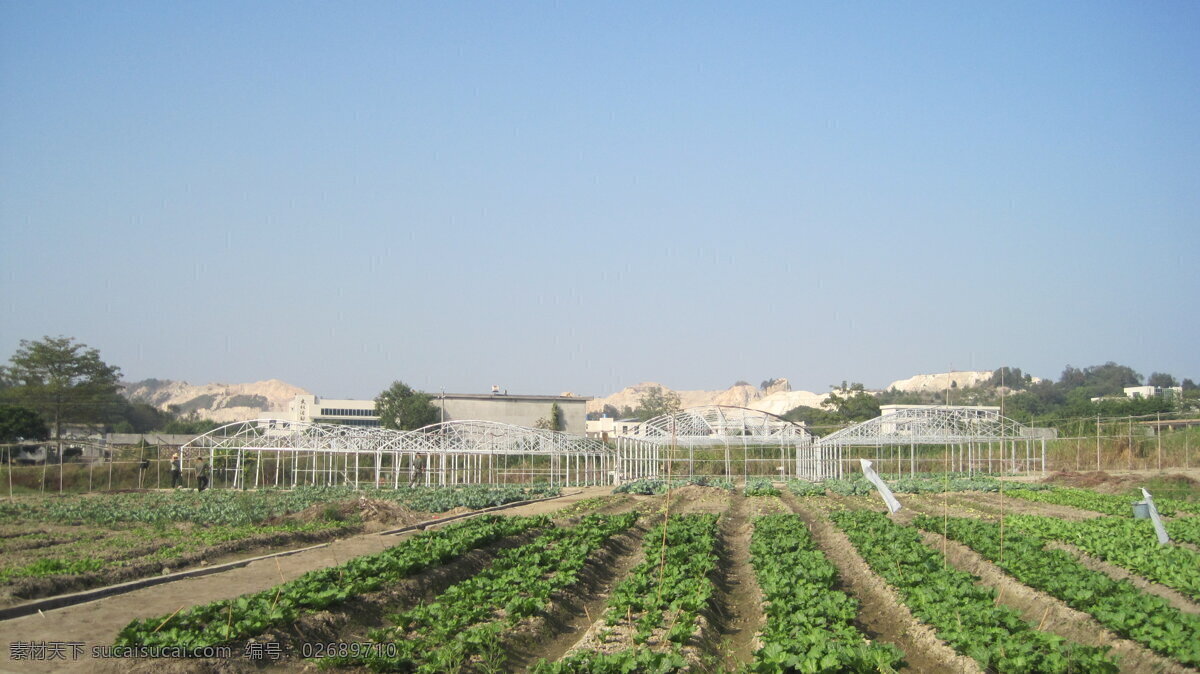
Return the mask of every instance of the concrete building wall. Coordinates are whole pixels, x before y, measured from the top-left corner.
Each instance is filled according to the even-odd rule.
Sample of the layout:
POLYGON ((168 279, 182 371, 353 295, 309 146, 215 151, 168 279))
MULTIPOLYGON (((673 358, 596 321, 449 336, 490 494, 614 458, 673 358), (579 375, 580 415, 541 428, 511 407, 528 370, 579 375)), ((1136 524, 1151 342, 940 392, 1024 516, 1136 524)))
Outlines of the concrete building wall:
MULTIPOLYGON (((496 394, 434 394, 431 402, 437 407, 444 410, 444 420, 486 420, 528 427, 534 427, 541 418, 549 419, 552 404, 557 403, 562 411, 565 432, 582 435, 586 432, 586 403, 591 398, 568 396, 531 396, 496 394)), ((379 425, 373 400, 324 399, 313 395, 299 395, 289 405, 290 419, 297 421, 338 423, 369 426, 379 425)))
POLYGON ((444 398, 435 395, 432 403, 445 411, 445 421, 480 419, 528 427, 534 427, 540 419, 549 419, 552 404, 558 404, 563 414, 563 432, 582 435, 586 432, 586 403, 588 399, 583 397, 446 394, 444 398))
POLYGON ((378 418, 375 412, 375 404, 373 400, 331 399, 323 399, 314 395, 297 395, 289 405, 290 419, 296 421, 327 423, 335 423, 364 426, 379 426, 378 418))

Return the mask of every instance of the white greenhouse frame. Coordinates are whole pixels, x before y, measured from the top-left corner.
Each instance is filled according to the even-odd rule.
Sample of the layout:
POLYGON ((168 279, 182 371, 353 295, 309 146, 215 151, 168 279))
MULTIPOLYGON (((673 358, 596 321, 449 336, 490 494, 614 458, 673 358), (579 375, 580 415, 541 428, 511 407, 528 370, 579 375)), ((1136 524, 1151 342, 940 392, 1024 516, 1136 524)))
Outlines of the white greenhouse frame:
POLYGON ((819 479, 813 459, 813 437, 804 426, 764 411, 734 406, 709 405, 690 408, 653 418, 640 425, 633 436, 617 438, 618 478, 622 481, 651 477, 695 477, 702 476, 746 479, 755 476, 785 479, 792 477, 819 479), (733 460, 731 449, 741 447, 742 461, 733 460), (707 470, 697 471, 697 465, 710 464, 707 470), (735 472, 735 463, 740 464, 741 471, 735 472), (713 450, 720 450, 717 456, 710 456, 713 450), (701 451, 701 458, 696 458, 697 450, 701 451))
POLYGON ((841 477, 848 472, 855 473, 860 470, 859 458, 872 459, 876 472, 897 475, 912 474, 923 472, 1006 473, 1045 472, 1046 429, 1028 427, 988 409, 951 406, 930 406, 919 408, 904 408, 840 430, 816 441, 816 451, 830 458, 822 466, 833 467, 833 472, 822 477, 841 477), (939 446, 945 450, 933 465, 925 458, 928 471, 921 471, 921 447, 939 446))
POLYGON ((270 419, 230 423, 195 438, 181 447, 179 461, 184 470, 195 470, 207 460, 213 486, 233 488, 288 487, 304 485, 396 488, 421 485, 436 486, 479 484, 526 484, 544 481, 552 485, 611 485, 616 464, 616 452, 602 442, 566 433, 488 421, 466 420, 442 422, 411 431, 270 419))

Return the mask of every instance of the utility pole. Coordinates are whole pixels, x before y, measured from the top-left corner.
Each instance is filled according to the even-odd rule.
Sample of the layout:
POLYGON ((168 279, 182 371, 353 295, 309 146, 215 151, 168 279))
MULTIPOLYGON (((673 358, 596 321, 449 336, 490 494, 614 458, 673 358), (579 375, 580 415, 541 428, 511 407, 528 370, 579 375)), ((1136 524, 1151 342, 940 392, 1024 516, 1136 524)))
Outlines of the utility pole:
POLYGON ((1162 435, 1161 412, 1157 412, 1157 419, 1156 430, 1157 440, 1158 466, 1158 470, 1162 472, 1162 435))

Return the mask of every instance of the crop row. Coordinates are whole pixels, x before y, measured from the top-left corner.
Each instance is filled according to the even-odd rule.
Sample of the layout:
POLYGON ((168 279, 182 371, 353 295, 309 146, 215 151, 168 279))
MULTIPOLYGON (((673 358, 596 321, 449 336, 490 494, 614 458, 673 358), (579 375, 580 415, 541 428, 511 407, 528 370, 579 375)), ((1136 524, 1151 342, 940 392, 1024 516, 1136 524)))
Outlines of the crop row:
POLYGON ((704 476, 697 476, 692 478, 667 480, 658 478, 643 478, 624 483, 613 489, 613 493, 626 493, 642 495, 656 495, 665 493, 668 489, 676 489, 688 486, 704 486, 732 490, 734 486, 733 482, 727 479, 704 476))
POLYGON ((40 577, 94 573, 106 569, 158 563, 171 565, 180 558, 207 547, 240 542, 253 546, 255 537, 263 539, 278 535, 330 532, 350 526, 355 523, 315 520, 307 522, 286 522, 270 525, 211 526, 187 529, 138 527, 111 532, 94 532, 99 535, 80 535, 75 539, 32 549, 34 555, 46 555, 22 566, 6 566, 0 561, 0 584, 22 577, 40 577), (153 541, 161 544, 147 555, 147 547, 153 541))
POLYGON ((1166 522, 1165 525, 1171 538, 1176 541, 1187 543, 1194 545, 1200 545, 1200 517, 1185 517, 1166 522))
MULTIPOLYGON (((1029 515, 1015 515, 1006 519, 1011 526, 1043 539, 1053 539, 1072 544, 1087 553, 1184 593, 1200 600, 1200 554, 1184 547, 1159 544, 1151 522, 1146 520, 1105 517, 1076 522, 1070 522, 1048 517, 1029 515)), ((1170 531, 1194 531, 1196 527, 1174 527, 1175 521, 1168 524, 1170 531)))
MULTIPOLYGON (((1031 501, 1074 507, 1115 516, 1132 517, 1132 505, 1135 500, 1141 500, 1130 496, 1103 494, 1089 490, 1066 487, 1054 487, 1050 489, 1029 489, 1035 485, 1025 485, 1005 491, 1006 495, 1031 501)), ((1200 504, 1174 499, 1157 499, 1153 500, 1159 513, 1164 516, 1172 516, 1183 513, 1200 514, 1200 504)))
POLYGON ((391 626, 369 631, 370 638, 382 647, 364 649, 362 653, 320 661, 323 666, 363 665, 377 671, 436 672, 459 671, 475 658, 497 671, 505 667, 505 654, 499 637, 503 631, 546 608, 553 592, 576 583, 589 555, 614 535, 632 526, 637 520, 637 512, 621 515, 587 515, 574 527, 549 529, 528 545, 501 552, 488 569, 447 589, 433 602, 390 617, 391 626))
POLYGON ((378 590, 386 584, 399 580, 505 537, 550 525, 547 517, 505 517, 485 515, 412 537, 380 553, 358 557, 340 565, 308 572, 296 579, 257 593, 196 606, 171 616, 133 621, 119 632, 116 642, 117 646, 175 646, 193 650, 260 634, 267 629, 291 623, 303 615, 335 606, 361 594, 378 590))
POLYGON ((756 652, 751 671, 762 672, 868 672, 893 671, 901 666, 904 654, 890 644, 870 643, 854 624, 859 611, 858 601, 836 589, 838 582, 836 569, 816 546, 807 527, 798 515, 775 514, 756 518, 750 548, 757 579, 765 600, 766 623, 762 632, 763 647, 756 652))
POLYGON ((1056 597, 1076 609, 1092 615, 1101 624, 1159 653, 1191 666, 1200 665, 1200 616, 1184 613, 1171 606, 1162 598, 1142 592, 1127 581, 1113 580, 1102 573, 1090 570, 1065 551, 1044 548, 1042 540, 1010 529, 1006 530, 1001 547, 1000 529, 996 524, 968 518, 940 518, 918 516, 913 523, 931 532, 941 533, 968 546, 1022 583, 1056 597))
POLYGON ((854 546, 873 570, 899 591, 905 603, 915 616, 932 626, 941 638, 958 651, 976 660, 985 671, 1008 672, 1117 672, 1117 667, 1106 654, 1106 650, 1073 643, 1055 635, 1034 629, 1010 608, 996 604, 995 589, 976 585, 978 578, 945 565, 943 559, 922 543, 920 536, 914 529, 895 524, 883 514, 862 510, 831 513, 834 522, 845 531, 854 546))
POLYGON ((746 496, 780 496, 780 490, 774 486, 771 480, 767 478, 749 478, 743 491, 746 496))
POLYGON ((678 647, 690 640, 696 631, 698 617, 712 602, 716 590, 711 578, 717 563, 717 514, 691 514, 672 517, 646 534, 643 541, 644 560, 616 588, 608 601, 605 622, 610 628, 624 623, 634 629, 633 640, 637 646, 619 653, 606 655, 593 651, 584 651, 554 663, 540 663, 534 671, 540 674, 593 672, 670 671, 685 664, 678 647), (666 627, 665 639, 676 646, 668 652, 650 652, 646 644, 657 630, 666 627))
MULTIPOLYGON (((884 478, 893 493, 904 493, 917 494, 972 491, 985 492, 999 492, 1001 482, 997 478, 987 476, 946 474, 940 476, 922 475, 884 478)), ((788 486, 798 496, 824 495, 827 489, 836 494, 847 496, 874 494, 876 487, 860 475, 853 475, 846 478, 828 479, 821 483, 814 483, 795 480, 790 482, 788 486)), ((1022 485, 1026 490, 1049 489, 1046 485, 1022 485)))
POLYGON ((494 486, 426 487, 358 491, 345 487, 301 487, 291 490, 268 489, 253 491, 212 490, 202 493, 181 490, 154 492, 85 495, 69 498, 47 498, 34 501, 19 501, 0 504, 0 523, 38 521, 109 526, 128 523, 166 524, 176 522, 191 522, 199 524, 245 525, 302 510, 314 504, 346 500, 364 496, 395 501, 415 510, 441 512, 460 506, 475 509, 560 493, 558 487, 498 485, 494 486))

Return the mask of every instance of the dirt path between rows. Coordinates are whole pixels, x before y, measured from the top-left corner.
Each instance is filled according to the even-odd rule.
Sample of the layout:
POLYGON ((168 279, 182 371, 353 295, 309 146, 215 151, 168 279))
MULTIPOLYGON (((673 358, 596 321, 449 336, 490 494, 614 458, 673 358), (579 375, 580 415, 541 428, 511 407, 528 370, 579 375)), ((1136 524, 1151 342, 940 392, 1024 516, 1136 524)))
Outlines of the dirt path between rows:
MULTIPOLYGON (((1015 514, 1026 514, 1048 516, 1070 521, 1077 521, 1101 517, 1105 514, 1076 507, 1033 501, 1006 495, 1002 497, 998 492, 963 492, 958 495, 960 504, 968 503, 980 509, 998 515, 1002 510, 1006 515, 1015 514)), ((933 498, 938 495, 926 495, 933 498)))
MULTIPOLYGON (((730 491, 706 487, 689 486, 671 490, 669 501, 665 495, 638 497, 643 511, 653 513, 647 524, 649 528, 661 523, 665 514, 677 515, 695 513, 726 513, 730 504, 730 491)), ((591 650, 606 653, 614 653, 633 648, 633 627, 624 620, 613 626, 607 626, 604 616, 607 600, 606 596, 604 602, 598 602, 598 609, 593 612, 589 605, 590 622, 581 633, 576 631, 574 641, 558 655, 558 659, 583 651, 591 650)), ((611 587, 615 588, 633 569, 645 560, 645 553, 639 540, 638 550, 627 561, 629 566, 616 577, 611 587)), ((656 650, 662 647, 666 630, 659 627, 645 645, 656 650)), ((698 632, 702 638, 713 630, 705 615, 701 615, 697 621, 698 632)), ((684 649, 685 657, 697 658, 699 654, 694 644, 690 643, 684 649)))
MULTIPOLYGON (((1161 584, 1153 582, 1119 567, 1090 556, 1074 546, 1058 541, 1049 541, 1046 547, 1060 549, 1070 554, 1086 567, 1104 574, 1115 580, 1126 580, 1142 591, 1160 597, 1179 610, 1187 613, 1200 614, 1200 605, 1178 591, 1161 584)), ((942 503, 924 504, 910 501, 909 506, 897 513, 896 520, 909 525, 916 514, 923 514, 941 518, 946 511, 942 503)), ((953 517, 979 518, 977 512, 951 503, 948 509, 948 514, 953 517)), ((995 521, 996 518, 985 517, 981 519, 995 521)))
MULTIPOLYGON (((170 614, 182 608, 260 591, 297 577, 311 570, 339 564, 357 556, 379 552, 413 535, 409 532, 396 536, 364 534, 333 541, 328 546, 288 556, 255 561, 246 566, 206 576, 184 579, 94 601, 0 622, 0 642, 6 649, 0 668, 3 672, 37 672, 92 671, 97 663, 88 656, 92 646, 110 646, 119 631, 133 619, 170 614), (72 660, 69 647, 65 659, 52 662, 13 661, 6 646, 13 642, 72 642, 84 644, 84 655, 72 660)), ((610 490, 604 486, 572 490, 562 498, 519 506, 501 512, 506 515, 527 515, 546 514, 585 499, 609 494, 610 490)), ((241 658, 241 653, 235 653, 233 658, 241 658)))
POLYGON ((823 513, 785 492, 782 498, 786 504, 806 522, 818 546, 837 569, 839 578, 839 589, 855 597, 861 605, 858 621, 859 628, 873 640, 895 644, 904 651, 907 667, 902 671, 917 672, 935 672, 980 673, 980 668, 973 659, 959 654, 939 638, 931 627, 917 620, 904 605, 893 588, 875 574, 857 552, 847 537, 823 513))
POLYGON ((949 563, 958 569, 979 577, 978 585, 999 588, 998 602, 1018 611, 1024 620, 1039 629, 1056 634, 1072 641, 1090 646, 1111 647, 1112 654, 1118 656, 1121 671, 1151 672, 1190 672, 1195 671, 1157 654, 1134 642, 1116 635, 1087 614, 1073 609, 1060 600, 1023 584, 1005 573, 997 566, 966 546, 947 539, 940 534, 921 532, 924 542, 932 549, 945 550, 949 563))
POLYGON ((644 558, 641 549, 642 538, 648 530, 650 518, 644 517, 635 527, 615 537, 586 567, 582 583, 555 597, 547 616, 535 618, 542 625, 527 630, 527 634, 519 634, 513 641, 522 642, 511 647, 509 661, 505 664, 509 671, 525 671, 542 660, 553 662, 563 657, 598 618, 603 615, 609 597, 616 586, 644 558))
POLYGON ((714 620, 719 653, 726 671, 737 671, 740 667, 753 661, 754 653, 761 645, 757 635, 763 623, 762 595, 750 562, 750 539, 751 535, 750 504, 747 498, 738 491, 731 496, 731 507, 721 519, 720 528, 722 547, 722 560, 716 585, 718 608, 714 620))

